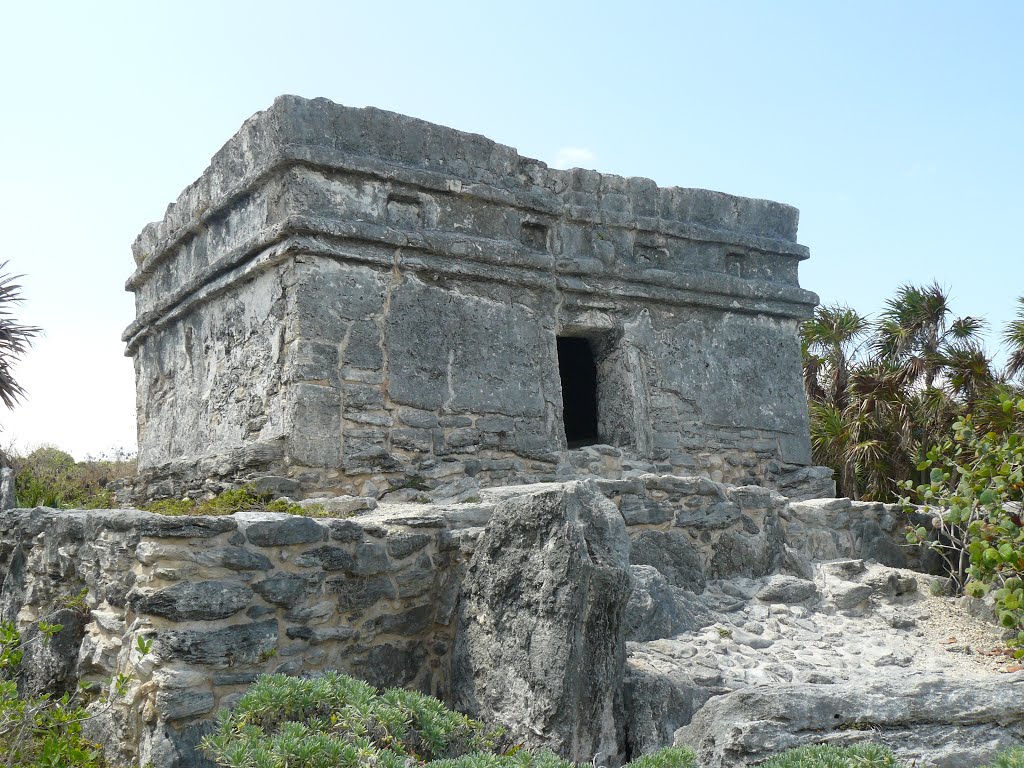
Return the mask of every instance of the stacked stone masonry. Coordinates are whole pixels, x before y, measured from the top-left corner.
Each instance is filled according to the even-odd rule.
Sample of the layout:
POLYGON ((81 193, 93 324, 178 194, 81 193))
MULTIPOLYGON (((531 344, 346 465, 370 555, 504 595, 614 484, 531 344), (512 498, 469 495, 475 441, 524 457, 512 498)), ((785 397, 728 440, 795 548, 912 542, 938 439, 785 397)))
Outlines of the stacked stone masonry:
MULTIPOLYGON (((571 550, 581 559, 567 573, 604 573, 599 582, 590 619, 605 628, 607 701, 599 733, 572 737, 581 744, 600 745, 604 755, 621 758, 633 726, 621 700, 625 639, 639 631, 667 637, 679 628, 670 621, 623 611, 638 566, 654 567, 671 586, 700 593, 708 580, 763 576, 783 568, 799 574, 812 558, 863 556, 906 566, 906 555, 897 545, 903 514, 893 507, 842 500, 791 502, 765 487, 727 487, 703 478, 646 475, 627 480, 593 480, 483 490, 481 502, 443 505, 391 503, 346 519, 321 519, 252 512, 223 517, 170 517, 132 510, 89 511, 15 510, 4 514, 0 531, 0 620, 14 620, 25 630, 62 596, 88 589, 89 616, 62 615, 66 630, 32 664, 48 687, 69 689, 79 681, 97 687, 124 672, 135 680, 128 697, 96 722, 108 748, 135 766, 151 761, 158 767, 205 765, 192 750, 218 708, 229 706, 261 672, 305 673, 328 668, 343 670, 379 686, 410 686, 450 700, 473 701, 467 660, 483 653, 465 643, 482 632, 467 625, 483 614, 480 579, 495 579, 507 565, 490 561, 517 548, 501 536, 522 537, 526 528, 509 523, 542 508, 569 509, 559 541, 576 542, 582 529, 587 543, 520 547, 518 557, 561 557, 571 550), (608 565, 595 571, 596 525, 608 565), (626 590, 612 605, 604 582, 626 590), (139 655, 138 637, 154 641, 151 654, 139 655), (474 558, 480 536, 489 537, 488 551, 474 558), (474 567, 477 573, 468 596, 462 587, 474 567), (452 661, 456 642, 463 642, 462 663, 452 661), (477 606, 460 619, 460 604, 477 606)), ((549 588, 571 597, 584 589, 579 578, 567 593, 558 583, 561 565, 538 564, 535 577, 549 587, 521 589, 524 616, 551 616, 550 609, 529 608, 549 588)), ((554 737, 573 724, 551 723, 552 732, 535 738, 564 752, 572 747, 554 737)), ((480 701, 476 714, 501 721, 513 717, 480 701)), ((594 672, 570 661, 565 674, 591 679, 594 672)), ((530 570, 517 559, 507 578, 515 580, 530 570)), ((572 636, 571 628, 556 626, 539 637, 572 636)))
POLYGON ((254 117, 214 157, 207 171, 135 243, 136 272, 127 283, 136 296, 137 317, 124 336, 137 369, 140 494, 151 497, 199 492, 269 472, 294 478, 304 494, 320 491, 377 496, 417 478, 462 473, 489 485, 561 480, 585 455, 567 450, 557 346, 558 337, 586 338, 597 370, 597 443, 611 477, 638 470, 705 475, 724 482, 770 484, 811 460, 797 330, 818 299, 798 286, 797 266, 809 253, 796 240, 798 212, 785 205, 695 189, 659 188, 651 180, 549 168, 489 139, 375 109, 351 109, 323 100, 283 97, 254 117))

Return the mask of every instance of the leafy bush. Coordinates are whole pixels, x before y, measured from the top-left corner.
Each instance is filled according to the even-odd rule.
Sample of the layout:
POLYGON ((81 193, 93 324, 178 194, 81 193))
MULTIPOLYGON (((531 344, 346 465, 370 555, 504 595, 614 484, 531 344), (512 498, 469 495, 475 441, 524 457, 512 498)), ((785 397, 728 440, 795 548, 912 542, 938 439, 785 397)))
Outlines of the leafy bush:
POLYGON ((985 768, 1024 768, 1024 749, 1020 748, 1014 748, 998 755, 994 761, 985 768))
MULTIPOLYGON (((796 748, 771 758, 765 762, 760 764, 761 768, 904 768, 907 764, 898 760, 888 748, 873 744, 867 744, 848 747, 840 747, 829 745, 816 745, 796 748)), ((1014 748, 998 755, 993 762, 982 768, 1024 768, 1024 748, 1014 748)))
MULTIPOLYGON (((223 768, 355 768, 360 765, 381 768, 411 768, 418 765, 434 768, 576 768, 573 764, 549 752, 530 753, 515 746, 502 729, 490 727, 445 707, 440 701, 424 694, 395 688, 379 693, 374 687, 335 671, 311 678, 293 678, 281 675, 262 676, 252 685, 232 712, 219 712, 216 730, 202 741, 202 750, 223 768)), ((670 748, 631 763, 632 768, 693 768, 693 752, 682 748, 670 748)))
POLYGON ((687 747, 669 747, 648 755, 643 756, 629 763, 629 768, 692 768, 695 764, 695 754, 687 747))
POLYGON ((847 747, 840 747, 829 745, 816 745, 797 748, 771 758, 762 764, 760 768, 900 768, 903 764, 898 761, 889 749, 875 744, 866 744, 847 747))
MULTIPOLYGON (((65 694, 57 699, 47 694, 19 696, 17 678, 25 646, 12 621, 0 624, 0 752, 4 755, 5 765, 35 768, 102 768, 105 764, 98 746, 82 736, 82 723, 89 717, 78 695, 65 694)), ((40 642, 44 642, 62 629, 60 625, 39 621, 40 642)))
MULTIPOLYGON (((908 532, 907 537, 911 543, 926 543, 945 557, 956 582, 968 594, 979 598, 992 590, 1000 625, 1019 631, 1010 644, 1018 646, 1017 657, 1024 656, 1024 532, 1020 502, 1024 496, 1024 433, 1017 431, 976 433, 972 418, 968 415, 955 423, 952 437, 929 451, 919 468, 930 472, 928 483, 915 487, 909 482, 904 486, 933 518, 938 537, 929 542, 929 532, 922 526, 908 532)), ((1001 400, 1002 410, 1024 412, 1024 398, 1016 402, 1005 396, 1001 400)), ((909 506, 910 497, 902 500, 909 506)))
POLYGON ((305 506, 283 499, 274 499, 270 493, 259 493, 249 484, 240 488, 227 490, 209 499, 199 501, 192 499, 166 499, 154 501, 140 508, 155 513, 173 516, 188 515, 230 515, 240 511, 255 510, 277 512, 310 517, 322 517, 328 515, 322 505, 314 504, 305 506))
POLYGON ((33 451, 26 456, 9 455, 8 458, 16 472, 16 493, 18 505, 22 507, 43 506, 57 508, 111 508, 115 501, 109 486, 112 482, 134 474, 136 467, 134 458, 117 452, 113 457, 76 462, 71 455, 53 446, 44 446, 33 451))

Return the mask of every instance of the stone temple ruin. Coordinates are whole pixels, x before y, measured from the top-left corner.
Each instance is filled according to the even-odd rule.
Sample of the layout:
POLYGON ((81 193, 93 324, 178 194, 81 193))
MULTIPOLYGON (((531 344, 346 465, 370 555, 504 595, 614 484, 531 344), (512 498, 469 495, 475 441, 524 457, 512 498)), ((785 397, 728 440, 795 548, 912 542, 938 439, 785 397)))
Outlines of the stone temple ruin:
MULTIPOLYGON (((696 747, 702 768, 754 765, 784 748, 806 743, 880 741, 920 764, 974 767, 1005 747, 1024 744, 1024 710, 997 662, 941 643, 967 620, 934 612, 925 553, 905 546, 906 512, 896 506, 836 499, 830 471, 811 464, 797 329, 817 300, 797 285, 797 211, 784 205, 578 170, 556 171, 489 140, 385 112, 284 96, 245 124, 159 222, 146 228, 135 246, 138 317, 124 335, 137 369, 140 476, 130 490, 137 500, 214 492, 244 483, 326 509, 328 518, 252 510, 225 516, 171 516, 136 510, 14 510, 0 514, 0 621, 16 621, 27 639, 23 686, 30 690, 99 690, 117 674, 131 681, 124 696, 90 705, 89 733, 117 764, 161 768, 213 768, 196 748, 218 709, 232 706, 259 674, 340 670, 379 686, 413 687, 577 762, 610 766, 673 743, 696 747), (41 616, 63 627, 49 643, 32 643, 41 616), (59 602, 85 589, 87 612, 59 602)), ((971 625, 972 642, 998 642, 998 630, 971 625)))
POLYGON ((159 222, 146 227, 134 246, 137 269, 126 286, 136 294, 137 318, 123 336, 137 371, 139 462, 148 495, 180 495, 213 478, 288 477, 294 492, 326 491, 374 497, 397 486, 470 476, 487 485, 553 480, 583 473, 615 478, 633 469, 708 476, 717 481, 774 485, 807 478, 793 471, 810 463, 806 405, 800 375, 798 323, 810 315, 818 297, 798 287, 797 266, 809 252, 796 242, 798 211, 785 205, 580 170, 556 171, 490 140, 381 110, 347 108, 329 101, 284 97, 246 122, 159 222))

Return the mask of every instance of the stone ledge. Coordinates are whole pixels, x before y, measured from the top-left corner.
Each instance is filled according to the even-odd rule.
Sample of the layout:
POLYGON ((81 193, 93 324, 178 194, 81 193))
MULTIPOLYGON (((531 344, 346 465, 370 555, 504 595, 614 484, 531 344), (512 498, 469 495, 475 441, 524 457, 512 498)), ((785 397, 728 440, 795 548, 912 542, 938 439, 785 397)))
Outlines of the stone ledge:
POLYGON ((414 178, 444 184, 447 190, 451 181, 488 185, 499 182, 521 193, 527 189, 545 190, 551 197, 569 190, 593 201, 593 210, 602 210, 601 197, 619 195, 635 215, 658 213, 663 220, 714 224, 713 229, 772 236, 775 240, 794 242, 799 212, 789 206, 769 201, 737 197, 707 190, 676 188, 659 189, 651 180, 618 176, 579 169, 564 171, 552 169, 538 161, 520 157, 516 150, 480 136, 373 108, 349 108, 324 99, 309 100, 294 96, 280 96, 271 107, 247 120, 242 129, 217 152, 206 171, 169 206, 163 221, 148 225, 136 242, 136 259, 141 265, 161 248, 158 243, 171 241, 199 225, 213 204, 236 198, 272 167, 263 158, 286 154, 304 155, 321 163, 325 151, 334 157, 375 158, 375 165, 392 178, 396 173, 415 174, 414 178))

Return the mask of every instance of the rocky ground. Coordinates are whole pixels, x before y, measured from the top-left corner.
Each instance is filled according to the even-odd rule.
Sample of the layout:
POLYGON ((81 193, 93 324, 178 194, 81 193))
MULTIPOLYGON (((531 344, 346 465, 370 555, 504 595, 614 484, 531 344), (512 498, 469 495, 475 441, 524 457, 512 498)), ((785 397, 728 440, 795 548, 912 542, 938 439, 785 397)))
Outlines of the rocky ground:
MULTIPOLYGON (((1006 684, 1010 703, 1024 683, 1021 667, 1006 653, 1001 630, 985 618, 981 602, 936 595, 941 579, 857 559, 815 563, 804 578, 780 574, 757 580, 739 578, 712 583, 699 595, 665 586, 674 593, 675 620, 684 617, 690 627, 668 638, 643 640, 638 628, 658 624, 659 601, 643 599, 658 590, 657 577, 634 565, 634 579, 647 585, 631 602, 629 621, 636 639, 629 644, 628 670, 636 690, 650 691, 653 680, 668 681, 675 715, 663 711, 664 728, 687 722, 687 708, 694 720, 675 734, 675 741, 695 746, 708 766, 751 763, 779 748, 809 741, 853 742, 870 738, 888 743, 923 765, 972 765, 999 747, 1016 743, 1012 732, 990 728, 986 720, 1001 720, 990 700, 969 705, 963 697, 1006 684), (906 708, 890 711, 877 700, 897 701, 908 696, 936 706, 944 700, 948 713, 945 733, 933 730, 943 726, 941 712, 917 713, 910 737, 906 708), (804 719, 794 701, 812 702, 804 719), (955 755, 952 741, 967 747, 955 755), (969 714, 980 705, 985 716, 969 714)), ((633 737, 643 744, 642 726, 633 737)), ((658 738, 650 728, 645 738, 658 738)))

